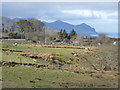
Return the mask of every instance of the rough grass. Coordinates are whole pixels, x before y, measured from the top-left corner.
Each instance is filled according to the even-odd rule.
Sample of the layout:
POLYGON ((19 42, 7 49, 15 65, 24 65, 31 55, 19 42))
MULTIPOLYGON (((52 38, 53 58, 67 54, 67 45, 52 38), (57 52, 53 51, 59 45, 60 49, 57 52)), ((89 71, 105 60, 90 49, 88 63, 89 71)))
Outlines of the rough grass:
MULTIPOLYGON (((85 52, 85 50, 81 49, 60 48, 49 48, 45 47, 33 46, 20 45, 14 46, 13 44, 4 42, 2 44, 2 48, 16 50, 20 50, 24 52, 49 53, 55 54, 59 54, 61 56, 53 57, 58 61, 60 61, 65 63, 66 67, 70 65, 78 65, 81 67, 82 67, 91 72, 79 73, 75 73, 71 71, 52 70, 40 68, 36 68, 20 66, 12 67, 3 67, 3 74, 2 72, 3 78, 3 87, 6 88, 50 88, 94 88, 117 88, 118 82, 117 83, 118 76, 117 72, 113 71, 109 71, 112 73, 110 73, 106 71, 107 74, 103 73, 93 73, 90 71, 94 69, 92 65, 100 64, 104 65, 108 64, 113 68, 115 68, 117 64, 117 54, 118 54, 116 46, 102 46, 96 47, 99 49, 94 51, 94 54, 84 54, 76 57, 71 54, 73 51, 80 52, 85 52), (66 63, 70 62, 70 63, 66 65, 66 63), (73 59, 71 62, 70 59, 73 59)), ((7 61, 11 61, 20 62, 20 58, 23 63, 35 63, 32 58, 21 56, 21 52, 14 52, 6 51, 2 51, 2 60, 7 61)), ((48 64, 50 63, 46 61, 41 59, 37 59, 39 64, 48 64)), ((97 66, 95 67, 99 68, 101 67, 97 66)))
MULTIPOLYGON (((73 51, 80 51, 80 49, 71 49, 65 48, 67 49, 63 48, 50 48, 44 47, 34 46, 36 47, 32 46, 21 45, 15 46, 14 45, 7 43, 3 43, 3 48, 7 48, 12 49, 26 51, 27 52, 28 51, 39 52, 48 53, 46 52, 53 53, 58 53, 67 57, 72 57, 74 56, 70 53, 73 51)), ((81 51, 82 51, 82 50, 81 49, 81 51)))
MULTIPOLYGON (((83 50, 75 49, 71 49, 57 48, 53 48, 41 47, 35 46, 37 47, 32 46, 20 45, 15 46, 9 43, 7 43, 3 42, 3 48, 8 49, 16 50, 20 50, 26 52, 35 52, 40 53, 38 52, 43 53, 47 53, 56 54, 60 54, 62 58, 63 56, 64 60, 64 61, 68 61, 70 59, 68 58, 73 58, 74 59, 78 57, 74 57, 71 53, 74 51, 81 51, 83 50)), ((33 63, 32 59, 21 56, 20 57, 20 53, 16 52, 18 53, 14 52, 4 52, 4 50, 2 56, 3 54, 3 60, 8 61, 14 61, 18 62, 21 60, 19 60, 21 57, 22 62, 28 62, 33 63)), ((40 63, 40 60, 39 61, 40 63)))
POLYGON ((72 72, 57 70, 51 70, 39 68, 40 69, 28 67, 22 67, 18 66, 20 67, 3 67, 3 87, 6 88, 35 88, 33 87, 40 88, 68 88, 89 88, 89 87, 93 88, 97 87, 98 88, 102 88, 106 87, 110 88, 110 87, 114 88, 117 87, 117 78, 109 77, 108 76, 104 77, 100 77, 98 73, 96 76, 91 76, 92 73, 87 73, 81 74, 83 73, 77 74, 72 72))

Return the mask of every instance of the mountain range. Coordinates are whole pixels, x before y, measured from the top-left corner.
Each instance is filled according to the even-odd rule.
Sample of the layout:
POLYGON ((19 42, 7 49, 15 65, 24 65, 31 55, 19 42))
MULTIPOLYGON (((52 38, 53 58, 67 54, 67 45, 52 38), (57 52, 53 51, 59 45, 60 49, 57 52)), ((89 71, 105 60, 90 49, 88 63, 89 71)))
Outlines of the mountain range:
POLYGON ((61 29, 64 30, 65 29, 69 34, 71 30, 74 29, 78 35, 85 36, 95 36, 99 34, 95 31, 95 29, 88 25, 84 23, 83 23, 79 25, 75 25, 64 22, 60 20, 58 20, 56 21, 51 23, 45 22, 44 23, 46 26, 52 28, 52 29, 60 31, 61 29))
MULTIPOLYGON (((60 20, 55 21, 50 23, 46 22, 42 22, 46 25, 44 26, 51 28, 50 30, 54 30, 59 31, 62 29, 63 31, 64 29, 68 32, 66 33, 70 33, 72 29, 74 29, 78 35, 85 36, 95 36, 99 34, 95 31, 95 29, 88 25, 84 23, 77 25, 70 24, 62 21, 60 20)), ((7 28, 13 27, 12 26, 13 24, 21 19, 22 18, 14 18, 12 19, 5 17, 0 18, 2 19, 2 23, 6 26, 7 26, 7 28)))

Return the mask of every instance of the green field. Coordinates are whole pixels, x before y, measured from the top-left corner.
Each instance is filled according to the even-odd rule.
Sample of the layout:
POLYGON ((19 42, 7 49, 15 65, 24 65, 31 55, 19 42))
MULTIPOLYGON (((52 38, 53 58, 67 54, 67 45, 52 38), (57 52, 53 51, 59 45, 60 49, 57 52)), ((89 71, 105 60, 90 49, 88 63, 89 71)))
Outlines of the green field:
POLYGON ((112 88, 117 88, 118 86, 118 82, 117 63, 117 47, 115 46, 109 45, 111 46, 100 46, 95 50, 92 51, 95 53, 88 53, 82 54, 76 57, 71 54, 73 52, 86 52, 86 50, 82 49, 61 48, 49 48, 45 47, 35 46, 22 45, 20 44, 16 46, 12 44, 7 42, 3 42, 2 44, 2 48, 5 49, 9 49, 8 51, 3 51, 2 52, 2 59, 3 61, 14 62, 12 61, 17 62, 19 63, 21 59, 22 64, 23 63, 35 63, 43 65, 50 65, 57 66, 55 67, 62 65, 60 66, 64 69, 62 70, 53 69, 43 68, 38 68, 26 66, 5 67, 2 68, 3 72, 2 71, 3 81, 3 88, 107 88, 105 87, 112 88), (22 52, 13 52, 9 51, 10 50, 20 50, 24 52, 30 52, 55 54, 57 54, 60 56, 55 56, 54 59, 55 59, 54 62, 50 63, 50 62, 45 60, 41 58, 37 58, 37 62, 33 62, 33 58, 22 56, 21 55, 22 52), (111 69, 112 70, 105 71, 102 69, 101 69, 103 65, 104 68, 107 63, 111 69), (83 72, 82 73, 80 68, 77 68, 77 66, 79 67, 83 67, 84 73, 83 72), (98 70, 94 70, 94 66, 93 68, 94 65, 97 69, 98 70), (77 70, 79 73, 74 72, 77 70), (66 69, 67 67, 67 71, 66 69))
POLYGON ((109 87, 113 88, 117 87, 117 78, 110 77, 106 76, 102 76, 102 77, 98 75, 98 77, 92 76, 92 73, 80 74, 75 73, 66 71, 60 71, 62 70, 56 71, 58 70, 51 70, 45 69, 39 68, 41 69, 26 67, 16 67, 12 68, 4 67, 3 70, 3 87, 6 88, 35 88, 61 88, 59 87, 64 88, 91 88, 100 87, 98 88, 106 87, 110 88, 109 87))

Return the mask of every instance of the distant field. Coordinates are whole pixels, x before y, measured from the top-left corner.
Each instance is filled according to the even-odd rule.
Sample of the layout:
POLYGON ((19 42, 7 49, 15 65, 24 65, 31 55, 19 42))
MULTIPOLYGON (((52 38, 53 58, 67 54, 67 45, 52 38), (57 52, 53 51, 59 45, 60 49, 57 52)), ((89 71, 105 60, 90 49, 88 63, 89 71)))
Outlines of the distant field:
POLYGON ((7 51, 2 51, 2 60, 4 61, 21 63, 19 62, 26 63, 33 63, 43 65, 50 65, 56 68, 38 68, 26 66, 5 67, 3 67, 3 74, 2 72, 3 78, 3 88, 26 88, 24 87, 31 88, 55 88, 59 87, 64 88, 97 88, 105 88, 103 87, 117 88, 118 84, 118 80, 117 82, 118 76, 117 68, 118 62, 117 57, 118 53, 117 50, 117 46, 111 46, 113 45, 105 46, 99 46, 95 47, 95 49, 91 51, 83 49, 62 48, 51 48, 36 46, 32 46, 24 45, 19 44, 15 46, 14 44, 6 42, 3 42, 1 47, 7 51), (38 54, 40 53, 45 55, 46 53, 54 56, 51 56, 53 57, 47 60, 44 60, 44 58, 36 58, 37 62, 32 61, 35 58, 25 57, 27 56, 22 56, 21 53, 26 53, 28 52, 32 54, 36 53, 38 54), (105 67, 110 67, 110 70, 104 70, 105 67), (78 54, 79 55, 75 56, 72 53, 74 52, 78 54), (21 52, 15 52, 17 51, 23 51, 21 52), (57 69, 58 67, 63 69, 57 69))

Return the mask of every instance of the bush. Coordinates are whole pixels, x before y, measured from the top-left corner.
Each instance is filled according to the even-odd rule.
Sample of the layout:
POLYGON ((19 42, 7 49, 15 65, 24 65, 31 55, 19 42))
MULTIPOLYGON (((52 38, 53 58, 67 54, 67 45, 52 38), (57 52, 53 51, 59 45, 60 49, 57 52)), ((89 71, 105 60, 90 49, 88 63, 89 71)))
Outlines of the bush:
POLYGON ((24 39, 26 37, 22 34, 16 33, 9 33, 9 35, 8 35, 10 39, 24 39))
POLYGON ((37 43, 39 40, 37 36, 33 36, 35 37, 31 38, 31 40, 33 43, 37 43))

